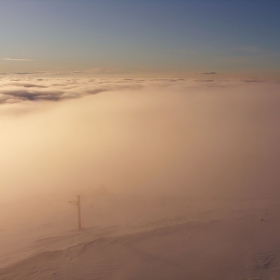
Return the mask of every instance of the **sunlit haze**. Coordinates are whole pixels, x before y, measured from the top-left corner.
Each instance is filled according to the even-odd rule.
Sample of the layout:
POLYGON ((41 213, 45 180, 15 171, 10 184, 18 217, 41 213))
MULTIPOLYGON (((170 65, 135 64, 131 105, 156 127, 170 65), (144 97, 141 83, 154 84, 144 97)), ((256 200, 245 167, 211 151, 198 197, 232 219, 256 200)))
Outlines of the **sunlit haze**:
POLYGON ((0 2, 0 205, 0 280, 83 279, 125 280, 182 280, 279 279, 280 271, 279 223, 280 215, 280 129, 280 1, 156 0, 94 0, 10 0, 0 2))
POLYGON ((273 82, 169 80, 147 80, 57 79, 31 79, 18 81, 6 80, 1 82, 2 104, 0 108, 1 120, 1 177, 2 193, 1 198, 53 191, 81 191, 99 188, 102 184, 115 191, 183 194, 189 196, 229 197, 236 196, 246 197, 273 196, 278 193, 279 174, 276 167, 279 163, 278 154, 279 132, 277 128, 280 111, 279 83, 273 82))

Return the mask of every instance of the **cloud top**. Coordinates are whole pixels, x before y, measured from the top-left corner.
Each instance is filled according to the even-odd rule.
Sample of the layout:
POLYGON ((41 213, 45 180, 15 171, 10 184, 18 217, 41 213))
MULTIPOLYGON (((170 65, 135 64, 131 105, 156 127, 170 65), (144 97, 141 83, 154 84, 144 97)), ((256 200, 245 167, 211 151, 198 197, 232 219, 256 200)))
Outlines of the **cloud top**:
POLYGON ((78 193, 85 192, 103 184, 116 191, 179 194, 196 197, 203 196, 232 197, 269 196, 280 195, 279 188, 280 176, 278 170, 280 133, 277 129, 280 115, 279 83, 264 82, 260 83, 233 80, 229 81, 215 80, 209 82, 173 79, 91 79, 35 77, 16 76, 12 78, 4 76, 0 80, 0 124, 1 130, 0 145, 1 151, 0 164, 2 175, 1 180, 6 196, 51 189, 78 193))
MULTIPOLYGON (((185 79, 109 79, 69 78, 54 78, 34 75, 39 72, 26 73, 16 73, 21 75, 12 77, 3 74, 0 80, 0 104, 7 104, 31 101, 60 101, 79 98, 104 92, 133 90, 154 89, 156 92, 158 89, 165 90, 171 88, 175 90, 179 88, 183 89, 183 92, 188 92, 190 89, 197 88, 229 86, 235 84, 246 84, 256 82, 255 80, 231 81, 225 81, 210 79, 189 80, 185 79), (31 76, 26 75, 28 74, 33 75, 31 76)), ((265 80, 261 82, 265 84, 265 80)))
MULTIPOLYGON (((125 90, 128 89, 140 90, 143 86, 139 80, 131 80, 121 79, 117 80, 95 79, 84 79, 62 78, 49 78, 27 77, 21 78, 3 76, 0 80, 0 104, 13 103, 17 103, 27 101, 60 101, 70 99, 81 98, 88 95, 96 94, 107 91, 125 90)), ((16 73, 19 74, 35 74, 33 73, 16 73)))

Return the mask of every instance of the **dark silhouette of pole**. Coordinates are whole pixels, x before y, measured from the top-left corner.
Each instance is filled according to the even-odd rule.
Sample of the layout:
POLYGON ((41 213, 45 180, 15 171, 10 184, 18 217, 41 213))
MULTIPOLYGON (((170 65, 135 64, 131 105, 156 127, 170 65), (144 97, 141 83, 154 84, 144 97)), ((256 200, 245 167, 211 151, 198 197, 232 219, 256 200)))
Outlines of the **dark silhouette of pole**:
POLYGON ((67 201, 70 203, 76 206, 77 206, 78 214, 78 230, 81 230, 82 229, 81 220, 81 197, 79 194, 77 197, 77 201, 67 201))
POLYGON ((80 231, 82 227, 81 224, 81 199, 80 195, 77 196, 78 200, 77 199, 78 204, 77 202, 78 206, 77 204, 78 210, 78 228, 80 231))

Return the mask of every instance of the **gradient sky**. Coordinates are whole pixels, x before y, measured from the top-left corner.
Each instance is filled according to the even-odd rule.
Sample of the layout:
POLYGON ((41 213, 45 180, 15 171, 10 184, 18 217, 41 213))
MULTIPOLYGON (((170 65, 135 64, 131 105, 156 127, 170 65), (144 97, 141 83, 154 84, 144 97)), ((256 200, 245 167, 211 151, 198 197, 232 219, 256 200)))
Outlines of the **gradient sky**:
POLYGON ((280 79, 280 1, 266 0, 243 1, 199 0, 188 1, 170 0, 101 0, 88 1, 84 0, 10 0, 0 2, 0 32, 1 36, 0 53, 0 73, 11 73, 44 71, 56 74, 66 74, 78 71, 97 76, 146 76, 209 77, 211 72, 216 72, 215 78, 227 77, 265 78, 280 79))

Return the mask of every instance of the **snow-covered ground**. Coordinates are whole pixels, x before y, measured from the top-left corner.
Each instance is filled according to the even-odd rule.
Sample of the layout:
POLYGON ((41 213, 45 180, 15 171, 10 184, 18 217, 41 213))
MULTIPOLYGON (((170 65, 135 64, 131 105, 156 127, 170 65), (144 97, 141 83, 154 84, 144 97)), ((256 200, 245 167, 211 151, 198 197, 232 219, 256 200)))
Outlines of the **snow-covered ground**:
POLYGON ((83 231, 75 230, 76 222, 75 210, 69 205, 54 218, 49 217, 48 223, 30 222, 29 227, 11 233, 1 230, 1 262, 0 279, 115 279, 126 280, 135 279, 173 279, 177 280, 188 279, 279 279, 280 271, 280 228, 279 224, 280 212, 280 200, 275 199, 245 200, 205 200, 201 199, 193 200, 180 197, 156 197, 103 194, 91 202, 89 198, 83 206, 83 231), (98 199, 99 204, 96 208, 91 205, 98 199))

